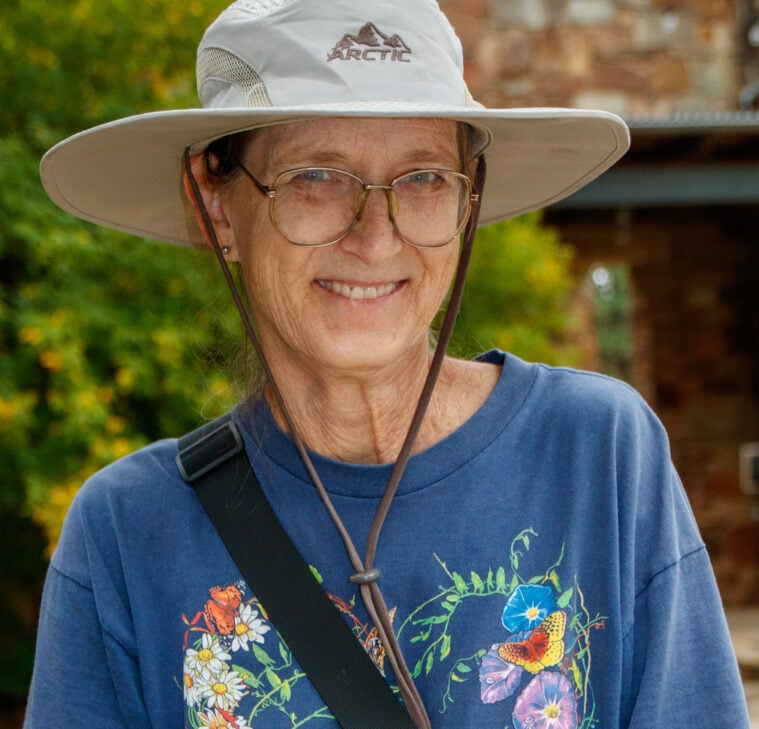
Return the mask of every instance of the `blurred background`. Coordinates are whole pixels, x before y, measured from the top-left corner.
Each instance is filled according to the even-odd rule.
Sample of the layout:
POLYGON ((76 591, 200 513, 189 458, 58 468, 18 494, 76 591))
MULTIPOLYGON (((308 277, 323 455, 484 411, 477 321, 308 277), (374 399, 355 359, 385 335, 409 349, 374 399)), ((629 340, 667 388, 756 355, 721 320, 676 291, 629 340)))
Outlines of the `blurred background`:
MULTIPOLYGON (((632 150, 614 170, 558 206, 481 231, 454 348, 465 356, 496 345, 529 359, 594 369, 628 381, 643 394, 669 430, 673 453, 713 562, 753 707, 759 699, 759 439, 759 0, 442 0, 441 5, 463 41, 467 80, 475 97, 488 106, 558 106, 599 108, 619 113, 632 127, 632 150)), ((195 105, 193 69, 196 41, 227 0, 143 0, 73 0, 60 4, 31 0, 5 0, 0 21, 0 596, 0 713, 5 727, 19 727, 31 668, 40 588, 67 506, 84 478, 110 461, 154 439, 182 433, 227 409, 244 391, 247 352, 237 347, 243 336, 209 256, 105 231, 69 218, 48 202, 38 180, 38 157, 57 140, 91 125, 141 111, 195 105)))

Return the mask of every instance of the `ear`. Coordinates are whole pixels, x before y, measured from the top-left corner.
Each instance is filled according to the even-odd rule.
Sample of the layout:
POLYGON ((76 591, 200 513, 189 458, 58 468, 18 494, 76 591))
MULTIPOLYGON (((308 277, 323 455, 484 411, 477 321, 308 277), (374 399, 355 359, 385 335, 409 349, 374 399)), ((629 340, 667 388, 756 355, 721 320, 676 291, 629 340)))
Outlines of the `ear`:
MULTIPOLYGON (((239 261, 238 252, 233 229, 225 210, 225 189, 223 185, 212 183, 209 179, 202 153, 190 157, 190 164, 193 176, 197 184, 202 200, 214 229, 218 242, 222 249, 230 251, 224 254, 227 261, 239 261)), ((192 206, 196 221, 206 240, 206 244, 213 250, 213 244, 209 236, 200 206, 193 190, 187 171, 183 169, 182 181, 185 193, 192 206)))

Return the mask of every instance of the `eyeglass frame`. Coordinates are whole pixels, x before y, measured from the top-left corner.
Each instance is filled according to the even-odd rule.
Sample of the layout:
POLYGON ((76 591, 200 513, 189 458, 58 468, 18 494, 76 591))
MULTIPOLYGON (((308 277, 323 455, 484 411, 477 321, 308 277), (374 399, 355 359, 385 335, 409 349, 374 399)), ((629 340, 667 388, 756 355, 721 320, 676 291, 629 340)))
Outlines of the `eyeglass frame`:
POLYGON ((315 166, 300 167, 286 170, 278 174, 271 186, 266 185, 258 180, 239 159, 234 162, 253 183, 257 190, 270 199, 269 214, 272 223, 278 232, 292 245, 314 248, 333 245, 346 237, 361 217, 368 198, 368 193, 373 190, 383 190, 387 199, 389 218, 397 235, 406 243, 416 248, 425 249, 441 248, 449 244, 460 234, 465 227, 472 211, 472 205, 480 201, 480 193, 472 192, 473 184, 471 180, 466 174, 445 168, 428 168, 412 170, 396 177, 387 185, 367 183, 355 174, 338 168, 315 166), (286 175, 310 171, 318 170, 341 173, 357 181, 361 188, 361 199, 353 219, 347 227, 336 239, 322 243, 304 243, 291 240, 284 234, 275 218, 273 205, 279 180, 286 175), (458 228, 448 240, 436 245, 427 245, 415 243, 407 239, 398 228, 395 218, 397 210, 397 200, 394 186, 396 182, 410 175, 427 172, 452 174, 466 183, 466 195, 467 209, 458 228))

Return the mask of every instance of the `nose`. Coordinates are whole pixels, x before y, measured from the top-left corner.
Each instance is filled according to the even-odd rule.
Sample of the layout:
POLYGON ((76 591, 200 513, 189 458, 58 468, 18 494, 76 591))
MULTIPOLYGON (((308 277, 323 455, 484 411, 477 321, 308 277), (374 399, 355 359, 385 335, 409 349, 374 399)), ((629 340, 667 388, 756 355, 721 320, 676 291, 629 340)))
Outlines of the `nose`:
POLYGON ((358 201, 356 221, 342 242, 344 248, 357 254, 369 262, 375 263, 396 253, 399 248, 403 246, 403 242, 398 235, 393 220, 396 209, 394 192, 389 185, 365 185, 358 201))

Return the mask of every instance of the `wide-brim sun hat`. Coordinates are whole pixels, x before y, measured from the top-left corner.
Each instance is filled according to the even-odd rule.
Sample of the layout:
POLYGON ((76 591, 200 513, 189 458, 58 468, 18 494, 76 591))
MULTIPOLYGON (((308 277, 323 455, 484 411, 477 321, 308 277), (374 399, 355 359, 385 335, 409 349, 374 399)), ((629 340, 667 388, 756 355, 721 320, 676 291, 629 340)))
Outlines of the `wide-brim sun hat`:
POLYGON ((461 44, 435 0, 237 0, 207 30, 197 50, 197 82, 202 108, 145 113, 103 124, 65 139, 45 154, 41 164, 42 183, 52 200, 69 213, 100 225, 168 243, 193 246, 204 245, 204 238, 188 208, 181 180, 185 148, 198 153, 218 137, 268 125, 332 117, 367 118, 444 118, 468 124, 475 153, 486 150, 488 177, 480 214, 481 226, 547 206, 571 194, 610 168, 629 147, 629 131, 620 117, 605 111, 555 108, 520 108, 488 109, 474 101, 464 82, 461 44))

